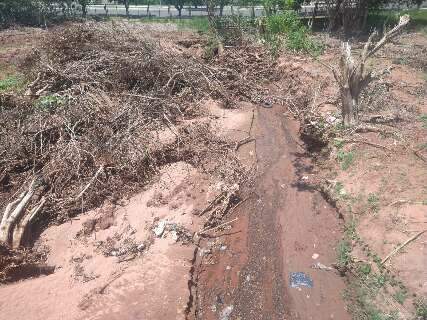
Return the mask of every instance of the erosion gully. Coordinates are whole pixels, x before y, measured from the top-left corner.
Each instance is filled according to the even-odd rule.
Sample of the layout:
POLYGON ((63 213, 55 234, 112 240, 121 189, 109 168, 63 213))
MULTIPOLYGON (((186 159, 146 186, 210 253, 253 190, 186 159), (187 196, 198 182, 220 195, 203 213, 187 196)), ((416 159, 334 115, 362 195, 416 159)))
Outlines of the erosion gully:
MULTIPOLYGON (((309 179, 314 169, 301 141, 298 134, 298 123, 283 114, 283 107, 275 105, 271 109, 256 107, 256 142, 254 146, 258 166, 256 184, 245 193, 251 197, 241 205, 232 216, 239 217, 232 230, 220 238, 226 245, 226 250, 216 250, 209 259, 195 265, 194 278, 197 285, 194 295, 193 312, 189 313, 189 319, 239 319, 243 320, 280 319, 336 319, 345 320, 350 318, 346 310, 342 295, 345 286, 344 279, 333 271, 314 269, 313 265, 318 262, 328 266, 336 261, 335 247, 342 235, 342 224, 335 209, 328 204, 318 192, 305 187, 304 180, 309 179), (313 287, 290 288, 290 272, 304 272, 313 279, 313 287)), ((214 241, 218 239, 208 239, 205 241, 214 241)))

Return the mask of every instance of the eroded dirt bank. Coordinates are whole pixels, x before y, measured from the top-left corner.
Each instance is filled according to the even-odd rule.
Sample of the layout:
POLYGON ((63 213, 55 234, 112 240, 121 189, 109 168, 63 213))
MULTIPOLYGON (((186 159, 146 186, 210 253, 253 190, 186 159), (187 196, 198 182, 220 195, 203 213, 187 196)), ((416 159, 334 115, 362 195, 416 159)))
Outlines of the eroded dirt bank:
POLYGON ((258 174, 253 187, 249 192, 249 200, 238 209, 239 224, 234 228, 235 234, 223 236, 228 247, 230 254, 216 253, 215 264, 204 263, 200 267, 199 291, 200 295, 199 319, 214 319, 218 316, 222 319, 349 319, 342 296, 344 285, 343 279, 333 271, 313 269, 313 265, 319 262, 324 265, 331 265, 335 260, 334 244, 338 243, 342 230, 341 222, 336 212, 322 197, 318 192, 304 188, 304 180, 309 179, 312 168, 298 135, 298 124, 283 115, 284 108, 275 104, 272 109, 258 107, 256 113, 256 146, 245 152, 256 152, 258 169, 258 174), (313 288, 291 288, 289 282, 290 272, 304 272, 312 277, 314 284, 313 288))

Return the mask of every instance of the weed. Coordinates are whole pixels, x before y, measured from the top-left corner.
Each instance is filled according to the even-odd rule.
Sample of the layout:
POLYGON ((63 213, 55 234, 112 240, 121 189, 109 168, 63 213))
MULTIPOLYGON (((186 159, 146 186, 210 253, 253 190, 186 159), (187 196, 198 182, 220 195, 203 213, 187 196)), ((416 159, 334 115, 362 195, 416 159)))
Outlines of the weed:
POLYGON ((341 149, 342 149, 345 143, 344 142, 342 139, 336 139, 338 138, 334 139, 333 143, 336 148, 340 150, 341 149))
POLYGON ((359 272, 366 276, 370 274, 372 270, 371 265, 368 263, 365 263, 361 264, 358 268, 359 272))
POLYGON ((350 197, 349 196, 344 188, 343 184, 340 182, 336 182, 335 186, 334 187, 334 192, 337 198, 340 199, 346 200, 350 197))
POLYGON ((271 15, 265 18, 266 32, 265 30, 264 38, 271 48, 271 49, 276 51, 285 44, 288 50, 299 52, 305 51, 309 52, 313 55, 317 55, 321 54, 323 50, 323 46, 310 37, 308 28, 301 23, 297 14, 293 11, 286 11, 281 14, 271 15))
POLYGON ((400 304, 401 304, 402 306, 405 301, 407 297, 407 292, 404 290, 400 290, 396 292, 393 296, 396 301, 400 304))
POLYGON ((379 210, 379 197, 374 193, 370 193, 368 196, 368 200, 367 198, 369 209, 371 210, 375 213, 377 213, 379 210))
POLYGON ((374 285, 378 288, 384 287, 388 279, 388 278, 385 274, 379 273, 374 276, 374 285))
POLYGON ((58 95, 47 95, 49 96, 45 96, 41 97, 36 101, 35 106, 40 109, 44 111, 50 111, 48 112, 54 111, 57 107, 61 106, 65 103, 65 99, 62 97, 58 95))
POLYGON ((342 190, 344 190, 344 187, 342 183, 340 182, 336 182, 334 189, 335 189, 335 193, 340 194, 341 194, 342 190))
POLYGON ((427 299, 425 298, 418 298, 414 303, 416 316, 418 317, 417 319, 423 320, 427 319, 427 299))
POLYGON ((423 128, 427 128, 427 114, 422 114, 419 118, 422 123, 423 127, 423 128))
POLYGON ((340 150, 339 150, 337 154, 337 158, 341 165, 342 170, 347 170, 355 160, 355 156, 354 152, 347 152, 340 150))
POLYGON ((356 221, 354 220, 352 220, 346 224, 345 227, 345 236, 350 239, 357 240, 361 239, 360 238, 357 234, 356 229, 356 221))
POLYGON ((337 266, 341 269, 346 269, 351 261, 351 245, 349 241, 345 239, 344 239, 339 242, 337 249, 337 266))

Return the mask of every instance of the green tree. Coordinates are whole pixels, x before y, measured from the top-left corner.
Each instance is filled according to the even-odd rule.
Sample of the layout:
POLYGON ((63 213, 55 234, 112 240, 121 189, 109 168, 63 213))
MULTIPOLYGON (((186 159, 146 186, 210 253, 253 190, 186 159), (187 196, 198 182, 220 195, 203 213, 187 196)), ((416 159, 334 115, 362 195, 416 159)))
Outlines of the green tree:
POLYGON ((365 30, 367 26, 367 19, 370 12, 378 10, 387 5, 394 4, 404 4, 408 5, 417 4, 419 0, 326 0, 325 2, 328 12, 329 20, 328 31, 336 31, 342 28, 347 35, 352 31, 356 31, 365 30))
POLYGON ((180 18, 182 14, 182 10, 184 6, 186 3, 186 1, 184 0, 171 0, 170 3, 172 5, 178 10, 178 15, 180 18))
POLYGON ((46 21, 51 17, 56 14, 54 7, 63 1, 43 0, 0 0, 0 24, 2 27, 6 27, 12 24, 31 25, 39 25, 46 24, 46 21))
POLYGON ((90 0, 78 0, 78 2, 80 5, 82 9, 82 13, 83 17, 86 17, 87 15, 87 6, 93 2, 90 0))
POLYGON ((223 16, 223 10, 226 5, 230 4, 231 0, 218 0, 219 11, 219 15, 222 16, 223 16))

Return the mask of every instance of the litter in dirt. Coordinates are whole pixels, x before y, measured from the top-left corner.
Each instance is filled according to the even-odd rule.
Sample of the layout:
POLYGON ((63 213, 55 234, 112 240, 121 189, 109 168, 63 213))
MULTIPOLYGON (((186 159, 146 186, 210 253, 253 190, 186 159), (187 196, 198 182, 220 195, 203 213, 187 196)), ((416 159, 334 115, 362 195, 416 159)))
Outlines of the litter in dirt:
POLYGON ((221 313, 220 320, 228 320, 234 308, 233 304, 232 306, 231 304, 230 306, 228 306, 223 309, 221 313))
POLYGON ((156 237, 161 237, 163 234, 165 230, 166 226, 166 222, 164 221, 160 221, 157 227, 153 229, 154 234, 155 232, 156 237))
POLYGON ((305 286, 309 288, 313 288, 313 281, 310 276, 302 272, 294 272, 290 273, 290 286, 293 288, 300 288, 301 286, 305 286))
POLYGON ((331 267, 329 267, 319 262, 316 262, 318 263, 312 265, 313 270, 314 269, 317 269, 326 271, 330 271, 335 270, 331 267))

